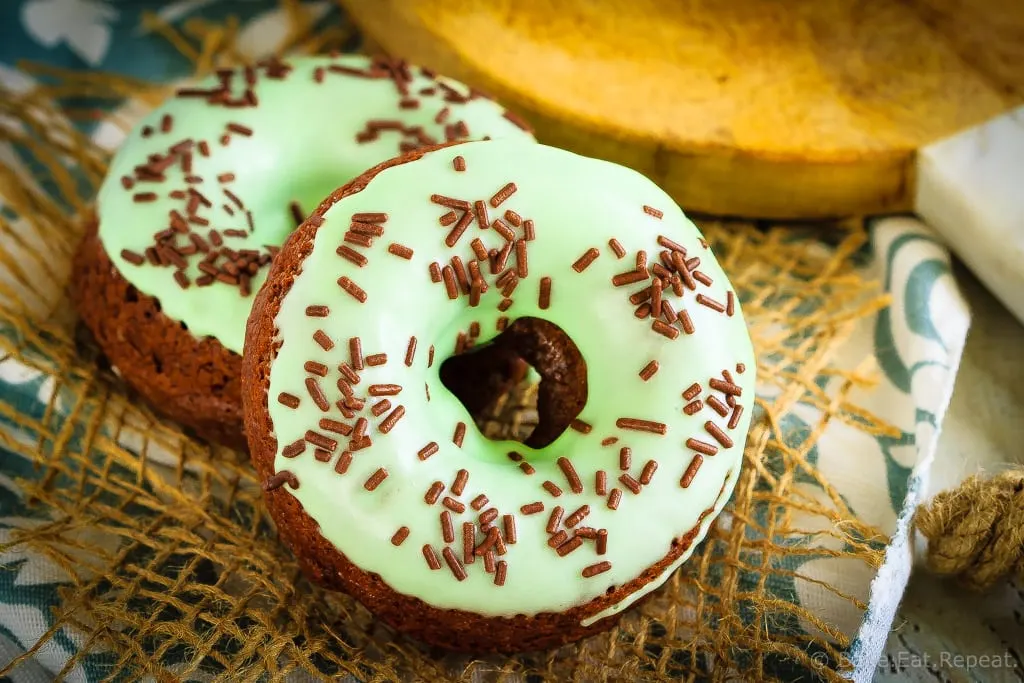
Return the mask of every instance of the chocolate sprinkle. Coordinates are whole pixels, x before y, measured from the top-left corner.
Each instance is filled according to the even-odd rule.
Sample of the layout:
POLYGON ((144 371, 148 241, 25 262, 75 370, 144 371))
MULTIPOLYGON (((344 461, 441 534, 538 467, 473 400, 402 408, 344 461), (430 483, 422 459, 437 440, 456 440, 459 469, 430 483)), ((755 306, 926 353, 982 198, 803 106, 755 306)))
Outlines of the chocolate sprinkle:
POLYGON ((405 413, 405 408, 401 404, 393 410, 388 415, 377 427, 380 432, 385 434, 391 431, 393 428, 405 413))
POLYGON ((658 467, 658 463, 653 460, 649 460, 645 465, 641 473, 640 480, 639 480, 642 485, 648 485, 652 479, 658 467))
POLYGON ((513 194, 516 192, 517 188, 515 183, 509 182, 504 186, 490 198, 489 203, 491 207, 496 208, 499 206, 513 194))
POLYGON ((348 425, 340 421, 329 418, 321 418, 318 424, 320 428, 326 431, 340 434, 344 436, 349 436, 352 432, 352 428, 348 425))
POLYGON ((551 536, 548 540, 548 545, 553 548, 557 548, 568 540, 568 534, 563 530, 561 530, 551 536))
POLYGON ((718 312, 725 312, 727 307, 715 300, 708 297, 703 294, 698 294, 696 297, 696 301, 701 304, 718 312))
POLYGON ((359 302, 361 303, 365 303, 367 299, 366 292, 346 276, 342 276, 337 282, 340 287, 359 302))
POLYGON ((620 503, 622 494, 621 490, 617 488, 613 488, 608 497, 607 506, 609 509, 616 510, 620 503))
POLYGON ((450 265, 445 265, 441 271, 445 286, 448 298, 452 300, 457 299, 459 295, 459 291, 455 279, 455 275, 454 271, 450 265))
POLYGON ((323 330, 318 329, 313 336, 314 341, 322 348, 326 351, 330 351, 334 346, 333 342, 323 330))
POLYGON ((434 454, 438 452, 439 448, 438 443, 431 441, 426 445, 418 451, 418 457, 421 461, 427 459, 434 454))
POLYGON ((365 266, 368 261, 367 258, 347 245, 340 245, 336 251, 337 254, 359 267, 365 266))
POLYGON ((388 474, 387 470, 382 467, 376 470, 366 481, 364 484, 364 488, 368 491, 373 491, 387 478, 388 474))
POLYGON ((441 569, 441 564, 434 549, 428 544, 427 544, 422 547, 422 552, 430 569, 433 570, 437 570, 441 569))
POLYGON ((619 418, 616 422, 616 426, 622 429, 627 429, 632 430, 649 432, 662 435, 667 434, 667 426, 663 423, 641 419, 629 418, 619 418))
POLYGON ((365 212, 361 213, 352 214, 351 221, 355 222, 370 223, 385 223, 388 219, 388 214, 383 212, 365 212))
POLYGON ((706 399, 706 403, 722 417, 729 415, 729 408, 716 397, 712 395, 706 399))
POLYGON ((292 490, 299 488, 299 482, 295 474, 287 470, 281 470, 272 475, 265 480, 262 487, 265 492, 270 492, 282 487, 286 482, 292 490))
POLYGON ((306 445, 305 439, 300 439, 292 443, 282 449, 281 455, 286 458, 292 458, 297 456, 304 452, 306 445))
POLYGON ((584 504, 568 516, 564 521, 564 525, 568 528, 572 528, 576 526, 581 522, 589 515, 590 511, 589 505, 584 504))
POLYGON ((330 410, 330 405, 322 389, 316 379, 312 377, 308 377, 305 381, 305 385, 312 399, 316 405, 321 411, 326 412, 330 410))
POLYGON ((555 550, 560 557, 564 557, 578 548, 583 544, 583 539, 577 536, 573 536, 572 538, 558 546, 555 550))
POLYGON ((539 306, 540 310, 545 310, 550 307, 551 287, 552 281, 550 277, 542 277, 540 281, 539 306))
POLYGON ((579 494, 583 492, 583 486, 580 478, 571 461, 565 457, 561 457, 557 459, 557 464, 566 478, 573 493, 579 494))
POLYGON ((597 533, 596 553, 599 555, 604 555, 607 551, 607 543, 608 533, 606 529, 600 529, 597 533))
POLYGON ((562 490, 555 484, 549 480, 546 480, 542 486, 548 493, 554 497, 558 497, 562 495, 562 490))
POLYGON ((703 454, 711 456, 716 455, 718 448, 712 444, 707 443, 698 439, 691 437, 686 442, 686 447, 703 454))
POLYGON ((605 572, 611 569, 611 563, 607 561, 603 561, 586 567, 582 571, 582 576, 585 578, 590 578, 605 572))
POLYGON ((572 268, 578 273, 582 273, 593 261, 597 259, 600 254, 596 248, 591 247, 573 263, 572 268))
POLYGON ((716 424, 710 420, 705 423, 705 429, 710 435, 714 437, 723 448, 729 448, 733 446, 733 440, 716 424))
POLYGON ((699 454, 695 454, 691 460, 680 481, 680 486, 687 489, 692 482, 703 461, 703 456, 699 454))
POLYGON ((487 533, 484 540, 475 549, 473 554, 487 557, 486 556, 491 553, 491 549, 498 543, 498 531, 496 527, 492 527, 486 531, 487 533))
POLYGON ((685 256, 687 250, 681 245, 675 242, 669 238, 663 235, 659 235, 657 239, 658 244, 672 251, 678 252, 684 256, 685 256))
POLYGON ((709 386, 714 389, 728 395, 742 396, 742 388, 730 382, 723 381, 716 378, 709 379, 709 386))
POLYGON ((475 560, 475 544, 476 528, 474 522, 464 522, 462 526, 463 548, 463 564, 472 564, 475 560))
POLYGON ((457 473, 451 488, 452 493, 457 496, 461 496, 468 481, 469 477, 469 472, 465 469, 460 469, 457 473))
POLYGON ((573 430, 583 434, 589 434, 592 430, 592 426, 588 423, 575 417, 570 423, 570 426, 573 430))
POLYGON ((484 526, 490 525, 499 515, 498 509, 491 507, 486 510, 479 515, 479 520, 481 525, 484 526))
POLYGON ((517 532, 515 519, 513 515, 509 514, 505 514, 503 517, 504 537, 507 544, 515 544, 517 541, 517 532))
POLYGON ((453 543, 455 539, 455 533, 450 510, 443 510, 440 515, 440 522, 442 530, 442 535, 445 543, 453 543))
POLYGON ((628 473, 625 473, 619 476, 619 481, 634 494, 638 494, 641 492, 642 488, 640 483, 628 473))
POLYGON ((146 259, 142 255, 124 248, 121 252, 121 257, 125 260, 134 265, 140 265, 144 263, 146 259))
POLYGON ((307 361, 304 365, 304 370, 320 377, 325 377, 328 372, 328 367, 322 363, 314 361, 307 361))
POLYGON ((526 504, 520 507, 520 512, 525 515, 530 515, 539 513, 544 510, 544 506, 543 502, 537 501, 537 502, 526 504))
POLYGON ((733 409, 733 411, 728 422, 728 429, 735 429, 738 425, 743 411, 743 407, 737 404, 733 409))
POLYGON ((639 375, 644 382, 649 381, 659 369, 659 364, 657 360, 651 360, 639 373, 639 375))
POLYGON ((465 511, 465 505, 451 496, 446 496, 442 501, 443 505, 459 515, 465 511))
POLYGON ((702 410, 703 404, 700 400, 696 400, 685 405, 683 409, 684 413, 691 416, 702 410))
POLYGON ((453 442, 457 447, 461 448, 462 446, 466 431, 466 427, 465 422, 458 422, 453 435, 453 442))
POLYGON ((679 319, 683 328, 684 332, 689 335, 694 333, 695 329, 690 316, 686 310, 683 310, 679 315, 679 319))
POLYGON ((620 259, 624 257, 626 253, 626 251, 619 241, 614 238, 609 240, 608 244, 617 258, 620 259))
POLYGON ((399 257, 407 260, 411 259, 414 254, 413 250, 403 245, 396 243, 391 243, 388 248, 388 252, 399 257))
POLYGON ((435 481, 427 491, 424 497, 425 502, 431 505, 436 503, 444 489, 444 484, 439 481, 435 481))
POLYGON ((619 455, 619 463, 620 469, 625 471, 630 469, 631 465, 631 449, 628 447, 621 447, 619 455))
POLYGON ((345 474, 351 464, 353 457, 351 451, 345 450, 347 451, 343 451, 335 465, 335 472, 341 475, 345 474))
POLYGON ((278 402, 281 404, 293 409, 298 407, 300 403, 299 397, 293 395, 282 391, 278 396, 278 402))
POLYGON ((612 285, 618 287, 636 283, 649 278, 649 274, 644 270, 631 270, 616 275, 611 279, 612 285))
POLYGON ((679 335, 679 330, 667 324, 660 320, 655 320, 652 325, 652 329, 662 335, 670 339, 676 339, 679 335))
POLYGON ((507 571, 507 563, 504 561, 499 561, 496 566, 495 573, 494 584, 500 587, 505 584, 507 571))
POLYGON ((405 526, 401 526, 394 534, 391 539, 391 543, 396 546, 400 546, 407 538, 410 532, 409 528, 405 526))

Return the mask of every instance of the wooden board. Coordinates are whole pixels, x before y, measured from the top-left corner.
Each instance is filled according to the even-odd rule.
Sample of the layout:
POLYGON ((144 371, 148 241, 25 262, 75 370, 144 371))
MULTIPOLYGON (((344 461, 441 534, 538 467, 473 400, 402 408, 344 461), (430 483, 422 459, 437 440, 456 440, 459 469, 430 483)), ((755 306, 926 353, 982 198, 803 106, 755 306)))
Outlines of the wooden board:
POLYGON ((1024 2, 1017 0, 790 0, 785 2, 696 0, 340 0, 366 35, 388 52, 456 77, 493 94, 534 123, 541 141, 631 166, 657 181, 688 211, 767 218, 813 218, 904 210, 910 206, 914 149, 1003 112, 1024 99, 1024 2))

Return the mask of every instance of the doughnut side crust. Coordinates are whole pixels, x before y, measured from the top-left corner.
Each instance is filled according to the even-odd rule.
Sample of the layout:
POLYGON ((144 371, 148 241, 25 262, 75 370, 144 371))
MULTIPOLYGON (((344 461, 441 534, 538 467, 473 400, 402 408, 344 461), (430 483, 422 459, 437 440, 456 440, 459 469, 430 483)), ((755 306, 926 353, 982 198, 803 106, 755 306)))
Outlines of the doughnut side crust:
POLYGON ((117 368, 125 382, 161 414, 186 426, 205 439, 242 450, 246 448, 241 407, 240 356, 227 349, 212 337, 197 338, 181 324, 164 315, 157 299, 141 292, 121 276, 99 240, 96 219, 89 218, 85 235, 74 258, 71 295, 79 315, 112 365, 117 368))
MULTIPOLYGON (((308 578, 321 585, 353 595, 385 623, 431 645, 450 650, 476 653, 529 651, 554 647, 612 628, 622 613, 616 608, 630 596, 645 598, 651 588, 660 585, 665 575, 704 532, 722 505, 735 480, 735 472, 723 484, 714 504, 702 513, 695 526, 672 540, 663 557, 636 578, 593 599, 560 612, 543 612, 530 615, 488 616, 464 610, 437 608, 418 598, 396 591, 378 576, 355 565, 321 534, 319 523, 307 513, 286 485, 267 491, 265 499, 283 540, 296 556, 308 578)), ((266 481, 274 475, 278 445, 269 411, 270 366, 278 351, 275 323, 283 301, 301 270, 303 261, 312 251, 315 237, 324 215, 337 201, 362 191, 376 175, 389 168, 417 160, 438 147, 418 151, 378 165, 330 195, 291 237, 272 267, 266 284, 257 296, 248 324, 242 374, 243 394, 251 458, 260 477, 266 481)))

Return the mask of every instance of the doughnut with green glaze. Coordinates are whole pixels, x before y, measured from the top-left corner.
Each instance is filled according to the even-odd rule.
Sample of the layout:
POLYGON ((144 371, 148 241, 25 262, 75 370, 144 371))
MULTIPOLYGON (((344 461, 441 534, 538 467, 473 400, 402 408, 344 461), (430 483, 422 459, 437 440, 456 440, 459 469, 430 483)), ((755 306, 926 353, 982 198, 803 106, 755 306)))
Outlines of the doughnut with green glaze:
MULTIPOLYGON (((199 422, 204 412, 225 413, 217 419, 233 423, 227 433, 241 434, 240 407, 236 374, 253 293, 263 284, 273 253, 323 197, 377 163, 418 147, 450 141, 504 137, 532 142, 532 135, 498 104, 463 85, 401 62, 350 55, 305 57, 266 61, 249 68, 222 70, 202 82, 181 88, 135 128, 115 155, 97 199, 95 234, 86 240, 86 265, 99 272, 94 252, 110 261, 109 277, 118 278, 128 308, 143 296, 157 302, 137 321, 141 329, 124 332, 125 319, 114 324, 99 311, 83 310, 83 315, 113 363, 133 386, 169 415, 209 433, 199 422), (165 328, 178 327, 195 341, 214 340, 219 347, 207 351, 202 362, 192 362, 187 339, 165 328), (162 357, 161 348, 175 348, 175 357, 162 357), (220 403, 204 405, 209 394, 220 403), (124 344, 127 333, 137 338, 124 344)), ((109 296, 110 283, 95 273, 79 282, 87 289, 79 298, 89 310, 89 296, 109 296)))
MULTIPOLYGON (((385 621, 435 645, 467 651, 509 651, 551 646, 609 627, 621 611, 664 582, 688 557, 728 498, 738 473, 754 394, 754 357, 737 296, 701 234, 664 192, 635 171, 546 146, 494 141, 459 144, 383 164, 328 198, 286 246, 257 301, 247 332, 244 381, 251 456, 264 481, 278 528, 315 580, 353 593, 385 621), (583 372, 585 399, 571 427, 543 448, 485 438, 462 403, 441 381, 441 363, 457 352, 482 353, 502 342, 502 331, 538 318, 570 339, 576 350, 559 372, 583 372), (371 236, 361 245, 350 241, 353 234, 371 236), (339 253, 351 246, 358 261, 339 253)), ((542 382, 558 381, 552 371, 538 368, 542 382)))

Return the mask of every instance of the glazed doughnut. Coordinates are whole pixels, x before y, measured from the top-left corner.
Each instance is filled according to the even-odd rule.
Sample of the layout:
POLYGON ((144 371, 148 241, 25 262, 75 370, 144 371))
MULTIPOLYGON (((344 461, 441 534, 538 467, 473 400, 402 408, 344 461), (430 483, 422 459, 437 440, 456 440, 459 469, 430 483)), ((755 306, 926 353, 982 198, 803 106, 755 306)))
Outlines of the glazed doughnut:
POLYGON ((436 646, 465 651, 515 651, 554 646, 612 626, 623 610, 662 584, 688 557, 728 498, 738 474, 754 391, 753 351, 736 294, 699 231, 658 187, 633 170, 541 145, 495 141, 466 143, 411 154, 376 167, 327 198, 286 244, 254 306, 247 330, 243 391, 251 453, 279 531, 313 581, 351 593, 388 624, 436 646), (442 380, 441 368, 465 359, 463 385, 477 357, 482 367, 502 367, 502 354, 520 354, 541 376, 541 421, 565 430, 528 443, 489 440, 475 427, 471 414, 442 380), (374 234, 359 265, 337 254, 356 225, 374 234))
MULTIPOLYGON (((517 119, 492 101, 465 86, 404 63, 357 56, 324 56, 265 61, 252 68, 219 71, 206 81, 180 89, 136 127, 114 157, 98 196, 96 212, 77 256, 73 292, 79 312, 113 366, 133 388, 161 412, 213 440, 244 448, 239 375, 245 325, 254 292, 260 288, 275 250, 325 195, 379 162, 421 146, 471 138, 504 137, 533 140, 517 119)), ((347 253, 354 255, 365 235, 351 237, 347 253)))

